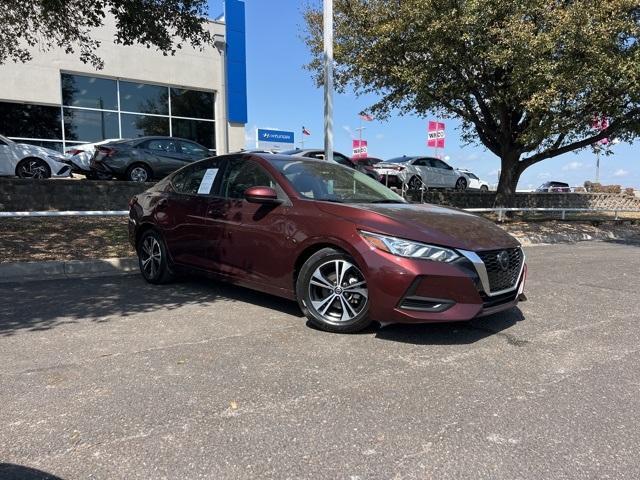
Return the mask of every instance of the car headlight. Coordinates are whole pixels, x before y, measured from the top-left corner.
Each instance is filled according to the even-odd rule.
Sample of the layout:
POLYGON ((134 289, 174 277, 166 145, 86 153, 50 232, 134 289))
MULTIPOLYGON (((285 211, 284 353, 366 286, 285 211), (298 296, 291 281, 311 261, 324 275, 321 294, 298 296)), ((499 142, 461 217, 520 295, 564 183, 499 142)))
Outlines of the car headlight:
POLYGON ((414 258, 419 258, 449 263, 461 256, 453 250, 441 247, 389 236, 363 231, 359 231, 360 235, 373 247, 401 257, 414 258))

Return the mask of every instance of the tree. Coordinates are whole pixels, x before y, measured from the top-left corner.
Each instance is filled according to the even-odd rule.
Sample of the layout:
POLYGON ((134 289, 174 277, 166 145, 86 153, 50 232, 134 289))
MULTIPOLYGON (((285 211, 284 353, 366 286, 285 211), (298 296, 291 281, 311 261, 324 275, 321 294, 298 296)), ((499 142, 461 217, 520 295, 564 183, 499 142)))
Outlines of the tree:
POLYGON ((207 0, 0 0, 0 10, 2 17, 0 24, 0 65, 9 61, 28 62, 31 58, 31 50, 35 48, 46 50, 56 47, 64 49, 66 53, 73 54, 78 51, 81 60, 99 69, 104 66, 96 51, 101 43, 92 37, 92 31, 103 25, 106 15, 113 15, 116 25, 115 43, 124 45, 141 44, 148 48, 155 47, 166 55, 173 54, 186 43, 199 47, 213 42, 211 33, 206 28, 207 0))
MULTIPOLYGON (((338 90, 352 87, 356 94, 375 93, 380 99, 369 109, 379 117, 388 117, 392 111, 423 116, 433 114, 461 120, 463 138, 467 143, 479 142, 500 158, 501 166, 497 203, 504 203, 515 190, 518 180, 525 169, 543 160, 587 147, 608 136, 633 141, 640 129, 640 5, 636 0, 335 0, 335 80, 338 90), (594 117, 609 119, 604 131, 593 127, 594 117)), ((320 8, 312 5, 305 9, 306 41, 312 53, 312 59, 308 66, 318 84, 322 83, 322 14, 320 8)))

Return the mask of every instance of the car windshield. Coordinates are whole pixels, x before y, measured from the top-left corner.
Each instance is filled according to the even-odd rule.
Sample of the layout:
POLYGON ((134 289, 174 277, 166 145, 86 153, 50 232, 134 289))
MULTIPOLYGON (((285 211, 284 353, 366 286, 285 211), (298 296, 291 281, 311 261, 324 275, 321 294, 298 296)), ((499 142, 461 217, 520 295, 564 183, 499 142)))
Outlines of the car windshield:
POLYGON ((402 163, 407 162, 413 159, 415 157, 411 157, 403 156, 404 157, 399 157, 391 159, 384 161, 384 163, 402 163))
POLYGON ((279 170, 298 193, 304 198, 341 203, 406 203, 404 199, 377 181, 355 170, 331 163, 318 161, 272 161, 273 165, 279 170))

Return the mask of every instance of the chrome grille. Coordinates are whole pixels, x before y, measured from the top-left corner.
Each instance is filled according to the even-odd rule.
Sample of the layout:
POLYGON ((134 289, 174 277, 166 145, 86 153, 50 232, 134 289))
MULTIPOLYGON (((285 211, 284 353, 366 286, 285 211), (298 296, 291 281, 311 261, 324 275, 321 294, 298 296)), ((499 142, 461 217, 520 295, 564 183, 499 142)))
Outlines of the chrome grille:
POLYGON ((524 257, 522 250, 519 248, 487 251, 480 252, 476 252, 485 265, 488 277, 491 292, 496 292, 508 289, 515 286, 521 270, 524 257), (503 269, 498 260, 498 255, 505 250, 508 255, 508 263, 507 267, 503 269))

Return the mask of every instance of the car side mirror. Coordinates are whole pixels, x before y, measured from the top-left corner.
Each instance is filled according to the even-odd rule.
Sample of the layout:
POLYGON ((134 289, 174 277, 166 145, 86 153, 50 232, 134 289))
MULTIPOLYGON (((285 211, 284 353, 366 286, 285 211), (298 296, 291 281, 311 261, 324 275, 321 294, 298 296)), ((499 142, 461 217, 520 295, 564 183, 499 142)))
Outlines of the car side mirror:
POLYGON ((255 186, 249 188, 245 190, 244 194, 244 198, 250 203, 269 204, 273 205, 283 203, 278 197, 277 192, 273 188, 264 186, 255 186))

